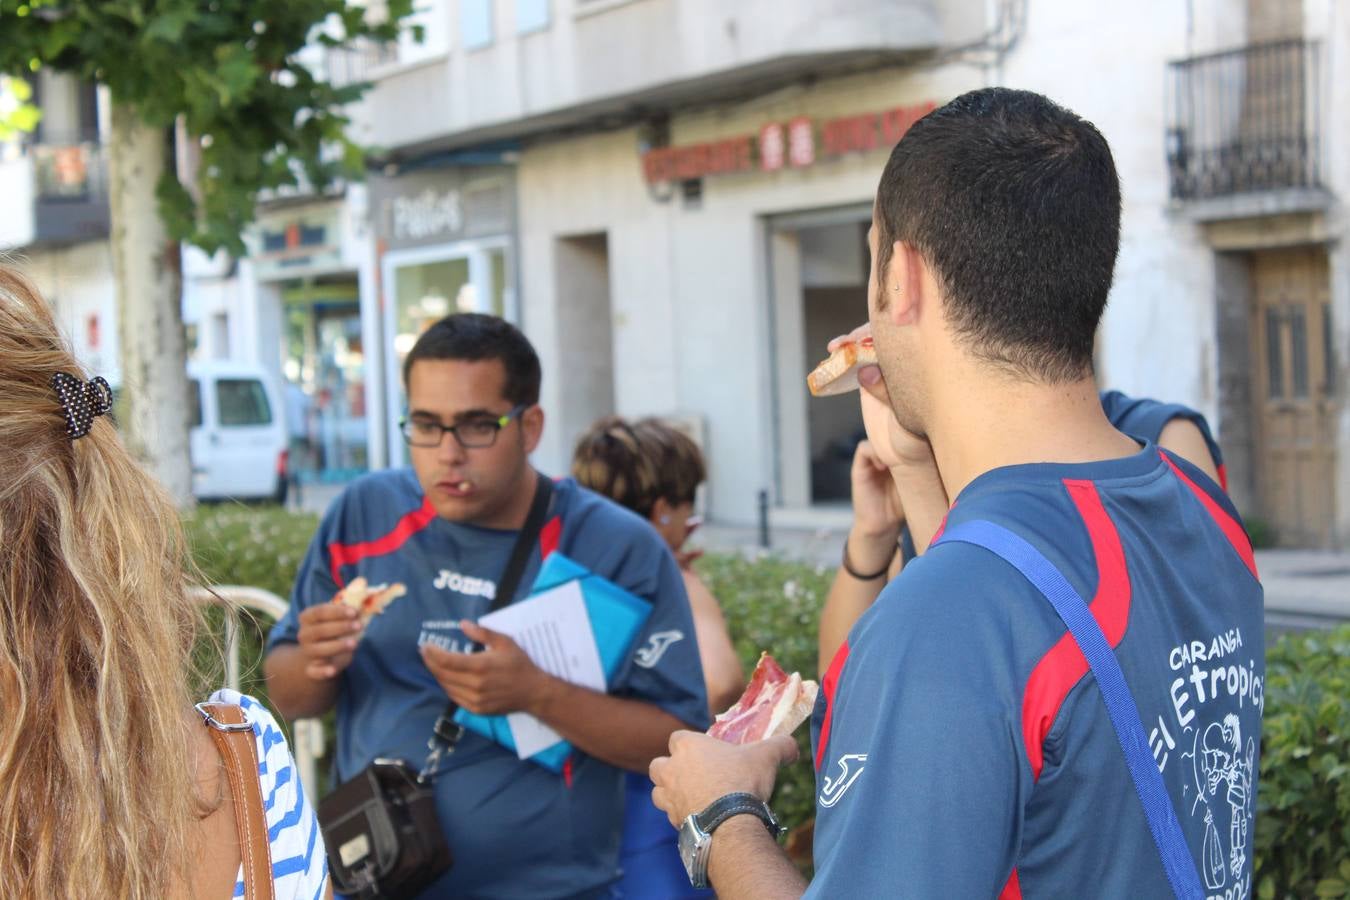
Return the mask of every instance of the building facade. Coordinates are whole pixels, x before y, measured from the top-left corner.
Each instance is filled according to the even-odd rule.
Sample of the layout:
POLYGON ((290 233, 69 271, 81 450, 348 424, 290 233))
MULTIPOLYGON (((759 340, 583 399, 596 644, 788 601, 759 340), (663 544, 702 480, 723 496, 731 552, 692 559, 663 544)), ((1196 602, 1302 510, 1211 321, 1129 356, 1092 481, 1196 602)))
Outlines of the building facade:
MULTIPOLYGON (((574 438, 600 414, 674 416, 695 432, 709 457, 708 514, 727 523, 752 524, 766 495, 774 522, 822 525, 847 518, 848 463, 862 423, 848 400, 808 398, 803 380, 830 338, 863 320, 868 263, 864 238, 874 190, 888 151, 917 116, 969 89, 998 84, 1041 91, 1096 123, 1111 144, 1123 185, 1122 254, 1097 349, 1102 386, 1188 404, 1209 416, 1227 456, 1232 497, 1250 521, 1287 546, 1350 548, 1350 379, 1350 222, 1340 198, 1350 191, 1350 13, 1332 0, 1158 0, 1116 6, 1050 0, 431 0, 415 16, 425 40, 328 51, 315 58, 331 79, 374 83, 353 111, 355 138, 379 149, 367 182, 331 196, 269 200, 239 264, 192 263, 187 314, 203 353, 263 359, 290 383, 321 454, 315 477, 335 479, 404 459, 395 424, 403 409, 400 361, 422 328, 450 310, 494 311, 520 324, 542 353, 549 424, 537 460, 545 471, 565 472, 574 438)), ((97 273, 107 257, 69 241, 52 245, 51 278, 75 279, 56 291, 73 335, 115 356, 110 294, 82 288, 76 273, 97 273)), ((0 178, 37 211, 41 187, 31 161, 0 166, 0 178)))
POLYGON ((440 9, 444 53, 378 82, 377 132, 447 153, 509 140, 516 145, 520 320, 544 356, 550 426, 539 460, 547 470, 564 470, 574 436, 599 414, 672 415, 700 423, 710 461, 709 512, 723 521, 750 523, 766 490, 777 522, 826 522, 847 498, 847 463, 861 423, 847 401, 809 399, 802 382, 829 339, 865 317, 865 235, 874 188, 889 149, 914 117, 968 89, 997 84, 1041 91, 1093 121, 1111 142, 1125 193, 1121 255, 1097 354, 1102 385, 1193 405, 1212 419, 1228 457, 1233 496, 1244 513, 1285 545, 1345 547, 1350 540, 1350 423, 1343 396, 1350 284, 1341 196, 1350 184, 1344 62, 1350 43, 1350 17, 1333 2, 1233 0, 1106 7, 1053 0, 1001 3, 701 3, 696 0, 561 0, 553 3, 459 0, 440 9), (413 122, 392 93, 401 82, 443 112, 413 122))

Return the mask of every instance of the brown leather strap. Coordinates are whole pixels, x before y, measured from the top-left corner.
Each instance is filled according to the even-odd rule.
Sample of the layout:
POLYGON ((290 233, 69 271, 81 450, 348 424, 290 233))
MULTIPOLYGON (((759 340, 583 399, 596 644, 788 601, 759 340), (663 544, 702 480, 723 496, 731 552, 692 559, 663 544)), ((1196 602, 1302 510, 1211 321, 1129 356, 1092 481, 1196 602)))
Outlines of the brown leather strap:
MULTIPOLYGON (((261 787, 258 777, 259 764, 252 730, 226 731, 205 720, 225 767, 232 795, 243 873, 245 900, 273 900, 274 896, 270 847, 261 787)), ((209 713, 220 725, 239 725, 247 721, 240 706, 216 703, 200 704, 199 709, 209 713)))

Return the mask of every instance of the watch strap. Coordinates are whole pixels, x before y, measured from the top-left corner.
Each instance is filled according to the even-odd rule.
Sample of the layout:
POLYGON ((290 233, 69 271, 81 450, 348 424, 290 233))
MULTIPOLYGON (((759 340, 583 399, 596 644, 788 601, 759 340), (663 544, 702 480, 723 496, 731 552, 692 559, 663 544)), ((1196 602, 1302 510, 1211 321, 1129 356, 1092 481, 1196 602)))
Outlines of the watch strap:
POLYGON ((779 824, 766 803, 756 795, 748 792, 735 792, 723 796, 712 803, 701 812, 695 815, 695 822, 701 831, 709 835, 722 823, 735 816, 745 814, 753 815, 761 820, 772 837, 776 839, 785 831, 779 824))

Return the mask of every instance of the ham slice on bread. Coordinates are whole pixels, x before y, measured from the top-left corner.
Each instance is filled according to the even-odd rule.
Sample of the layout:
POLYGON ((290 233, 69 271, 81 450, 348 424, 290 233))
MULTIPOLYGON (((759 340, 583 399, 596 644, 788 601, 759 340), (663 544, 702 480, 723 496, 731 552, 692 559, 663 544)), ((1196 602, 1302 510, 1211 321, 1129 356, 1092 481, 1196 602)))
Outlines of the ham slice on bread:
POLYGON ((831 396, 857 390, 859 386, 857 375, 858 369, 864 366, 878 364, 871 336, 856 343, 850 342, 841 345, 809 374, 807 380, 809 390, 813 396, 831 396))
POLYGON ((362 624, 366 626, 374 616, 379 614, 394 600, 406 594, 406 587, 401 582, 390 585, 383 584, 371 586, 364 577, 357 577, 345 587, 334 597, 332 602, 345 604, 357 610, 362 624))
POLYGON ((745 692, 733 706, 717 717, 707 734, 730 743, 743 744, 782 734, 791 734, 812 713, 817 693, 817 682, 802 679, 798 673, 787 674, 768 652, 764 652, 759 659, 745 692))

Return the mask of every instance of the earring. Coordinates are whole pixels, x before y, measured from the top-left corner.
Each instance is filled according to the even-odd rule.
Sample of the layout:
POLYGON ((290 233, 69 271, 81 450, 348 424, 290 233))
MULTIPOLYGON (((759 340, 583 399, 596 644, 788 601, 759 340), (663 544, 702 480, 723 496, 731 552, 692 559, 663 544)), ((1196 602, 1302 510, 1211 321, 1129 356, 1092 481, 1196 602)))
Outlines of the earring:
POLYGON ((669 524, 671 520, 670 515, 664 515, 659 517, 660 524, 669 524))
POLYGON ((891 289, 895 292, 899 292, 901 289, 899 285, 894 285, 891 289))

